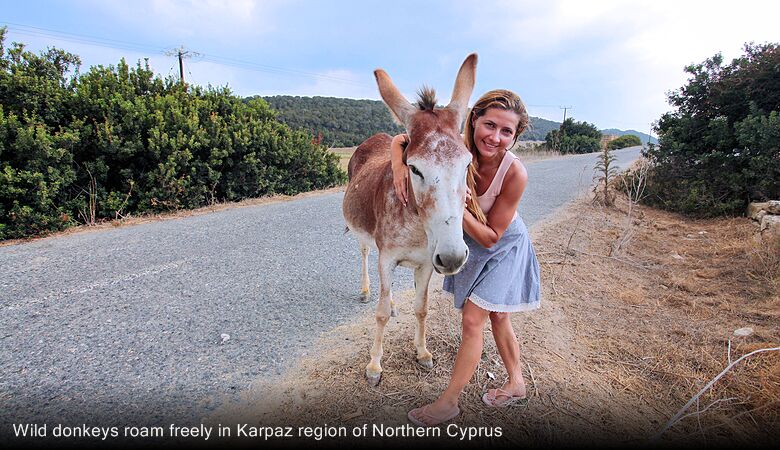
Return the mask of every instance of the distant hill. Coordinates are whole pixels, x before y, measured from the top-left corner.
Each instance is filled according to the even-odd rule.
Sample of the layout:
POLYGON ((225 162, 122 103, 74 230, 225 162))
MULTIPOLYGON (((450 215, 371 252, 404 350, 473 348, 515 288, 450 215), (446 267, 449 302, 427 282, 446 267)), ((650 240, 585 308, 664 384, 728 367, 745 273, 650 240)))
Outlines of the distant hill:
MULTIPOLYGON (((329 97, 270 96, 262 98, 278 113, 278 119, 294 128, 303 128, 316 137, 321 135, 323 144, 335 147, 348 147, 358 145, 373 134, 384 132, 392 135, 404 132, 403 128, 394 123, 386 106, 383 102, 375 100, 359 100, 329 97)), ((534 117, 530 117, 531 125, 519 139, 524 140, 544 140, 545 135, 552 129, 557 129, 560 123, 534 117)))
POLYGON ((561 123, 531 116, 530 117, 530 125, 526 131, 520 136, 520 140, 528 140, 541 141, 545 140, 545 137, 549 131, 560 128, 561 123))
MULTIPOLYGON (((261 97, 278 113, 279 120, 294 128, 304 129, 317 138, 321 138, 324 145, 335 147, 349 147, 358 145, 367 138, 379 132, 384 132, 392 135, 404 132, 403 128, 394 123, 386 106, 381 100, 359 100, 330 97, 307 97, 282 95, 261 97)), ((559 128, 561 123, 531 116, 529 128, 520 136, 520 140, 529 141, 543 141, 548 132, 559 128)), ((643 143, 647 142, 648 135, 634 130, 625 131, 614 129, 601 130, 603 134, 611 134, 621 136, 625 134, 632 134, 640 137, 643 143)), ((651 142, 658 143, 654 137, 651 142)))
POLYGON ((351 99, 327 97, 273 96, 271 97, 262 97, 273 109, 277 111, 279 120, 294 128, 301 128, 306 130, 316 137, 321 136, 323 145, 335 147, 348 147, 358 145, 367 138, 379 132, 384 132, 392 135, 402 133, 404 129, 394 123, 386 106, 380 101, 351 99))
POLYGON ((614 135, 618 136, 629 135, 634 135, 640 138, 643 144, 647 143, 649 137, 651 143, 658 144, 658 139, 651 137, 647 134, 639 132, 635 130, 626 130, 610 129, 601 130, 603 135, 614 135))

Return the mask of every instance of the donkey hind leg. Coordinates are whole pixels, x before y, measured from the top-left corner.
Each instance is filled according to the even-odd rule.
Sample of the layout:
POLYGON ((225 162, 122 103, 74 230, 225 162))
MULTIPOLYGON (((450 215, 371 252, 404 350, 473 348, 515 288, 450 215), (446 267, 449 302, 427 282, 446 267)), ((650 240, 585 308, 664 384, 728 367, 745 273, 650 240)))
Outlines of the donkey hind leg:
POLYGON ((381 359, 383 355, 383 339, 385 328, 389 320, 391 313, 391 288, 392 274, 396 263, 392 258, 384 257, 380 250, 379 259, 379 280, 380 288, 379 299, 376 311, 376 325, 374 342, 370 350, 371 361, 366 368, 366 375, 368 383, 373 386, 378 385, 381 377, 381 359))
POLYGON ((361 242, 360 244, 361 252, 362 267, 361 278, 361 290, 360 301, 363 303, 368 303, 370 300, 369 275, 368 274, 368 257, 370 249, 368 245, 361 242))
POLYGON ((433 268, 429 264, 416 268, 414 274, 416 294, 415 297, 414 309, 417 320, 415 324, 415 335, 414 342, 417 352, 417 362, 425 369, 433 369, 433 361, 432 354, 426 349, 426 321, 428 310, 428 288, 433 268))

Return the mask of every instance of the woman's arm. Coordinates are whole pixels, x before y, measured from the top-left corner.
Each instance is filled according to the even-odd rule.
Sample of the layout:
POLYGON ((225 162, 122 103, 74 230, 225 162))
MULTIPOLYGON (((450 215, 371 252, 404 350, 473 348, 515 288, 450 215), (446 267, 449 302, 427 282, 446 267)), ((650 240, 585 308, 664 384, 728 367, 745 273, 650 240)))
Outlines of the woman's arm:
POLYGON ((397 197, 406 206, 407 204, 407 194, 408 168, 403 161, 403 152, 404 148, 408 142, 408 136, 405 134, 399 134, 394 137, 391 144, 391 166, 393 174, 393 183, 397 197))
POLYGON ((463 227, 467 234, 485 248, 489 248, 497 243, 511 222, 528 181, 527 172, 522 164, 518 162, 513 162, 505 177, 502 189, 490 211, 487 217, 487 224, 481 224, 467 209, 464 213, 463 227))

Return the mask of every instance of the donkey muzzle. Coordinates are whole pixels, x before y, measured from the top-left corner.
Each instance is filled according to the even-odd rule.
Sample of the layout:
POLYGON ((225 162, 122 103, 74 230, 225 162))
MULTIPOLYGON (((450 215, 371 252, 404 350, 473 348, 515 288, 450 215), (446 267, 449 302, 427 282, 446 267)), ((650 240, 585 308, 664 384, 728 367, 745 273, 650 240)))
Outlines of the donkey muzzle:
POLYGON ((445 275, 453 275, 459 272, 462 268, 467 260, 469 251, 467 246, 464 244, 462 248, 455 251, 438 252, 434 254, 433 261, 433 265, 436 272, 445 275))

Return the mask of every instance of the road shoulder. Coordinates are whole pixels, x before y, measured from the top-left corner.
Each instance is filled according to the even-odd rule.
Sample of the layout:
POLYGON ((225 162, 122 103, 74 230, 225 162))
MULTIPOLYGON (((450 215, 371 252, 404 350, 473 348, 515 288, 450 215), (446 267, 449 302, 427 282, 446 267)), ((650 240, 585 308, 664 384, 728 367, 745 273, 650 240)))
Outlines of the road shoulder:
MULTIPOLYGON (((752 241, 753 225, 741 218, 694 221, 645 207, 634 207, 630 219, 625 204, 605 209, 578 199, 530 230, 543 270, 543 307, 539 310, 512 316, 519 338, 530 401, 513 408, 494 411, 481 405, 482 392, 502 384, 505 374, 490 333, 485 333, 485 350, 477 372, 461 398, 462 414, 453 422, 462 427, 504 427, 503 443, 568 444, 609 444, 619 442, 644 442, 660 429, 695 393, 728 364, 727 346, 733 359, 754 349, 776 345, 780 334, 780 299, 777 294, 778 265, 752 241), (752 327, 751 336, 733 337, 734 329, 752 327), (765 277, 764 285, 752 283, 755 277, 765 277)), ((367 387, 362 377, 375 324, 372 313, 325 333, 295 367, 280 378, 259 380, 241 396, 243 400, 227 404, 210 416, 209 421, 312 426, 325 423, 350 427, 368 423, 404 426, 408 410, 434 400, 446 386, 460 339, 460 315, 440 292, 440 279, 431 281, 428 346, 436 361, 430 372, 414 365, 412 293, 408 291, 396 295, 402 314, 390 321, 386 333, 383 380, 377 388, 367 387)), ((718 405, 676 424, 662 437, 679 443, 762 442, 778 424, 778 408, 780 357, 769 352, 734 370, 735 376, 720 383, 701 399, 701 406, 718 405), (758 417, 745 412, 765 411, 758 417)))

